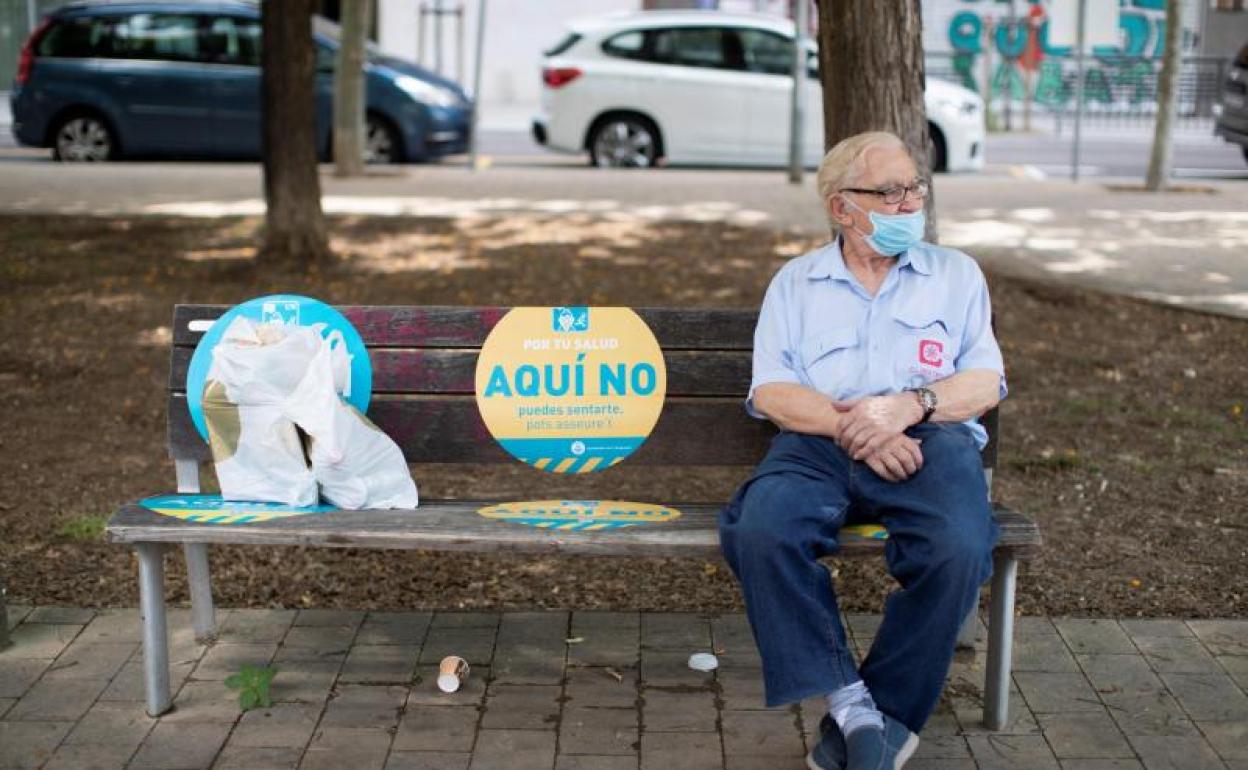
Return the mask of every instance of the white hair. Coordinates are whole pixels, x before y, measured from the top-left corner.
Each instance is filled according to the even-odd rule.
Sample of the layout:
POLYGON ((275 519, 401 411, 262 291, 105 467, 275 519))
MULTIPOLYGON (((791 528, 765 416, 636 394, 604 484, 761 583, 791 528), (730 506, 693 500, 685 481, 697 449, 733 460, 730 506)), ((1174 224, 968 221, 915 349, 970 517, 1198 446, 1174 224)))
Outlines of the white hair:
POLYGON ((885 131, 870 131, 851 136, 838 143, 826 153, 821 162, 816 176, 817 186, 821 201, 826 202, 829 197, 845 187, 853 185, 862 173, 864 160, 867 151, 876 148, 900 149, 909 153, 905 143, 893 133, 885 131))

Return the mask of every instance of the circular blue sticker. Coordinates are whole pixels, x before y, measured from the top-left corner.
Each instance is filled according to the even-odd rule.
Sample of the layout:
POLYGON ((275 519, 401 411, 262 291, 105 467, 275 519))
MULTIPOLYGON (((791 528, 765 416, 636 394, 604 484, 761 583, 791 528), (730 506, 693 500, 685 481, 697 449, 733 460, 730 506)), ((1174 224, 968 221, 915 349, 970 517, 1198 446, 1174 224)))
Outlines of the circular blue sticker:
POLYGON ((233 320, 238 317, 244 317, 259 323, 273 323, 302 326, 309 326, 320 323, 326 325, 325 334, 340 331, 351 359, 351 394, 346 400, 362 413, 366 413, 371 395, 372 374, 370 360, 364 343, 358 332, 338 310, 316 299, 294 295, 270 295, 249 300, 233 307, 215 321, 200 340, 193 354, 187 376, 186 389, 190 416, 201 437, 208 440, 208 432, 202 410, 202 395, 212 362, 212 352, 233 320))

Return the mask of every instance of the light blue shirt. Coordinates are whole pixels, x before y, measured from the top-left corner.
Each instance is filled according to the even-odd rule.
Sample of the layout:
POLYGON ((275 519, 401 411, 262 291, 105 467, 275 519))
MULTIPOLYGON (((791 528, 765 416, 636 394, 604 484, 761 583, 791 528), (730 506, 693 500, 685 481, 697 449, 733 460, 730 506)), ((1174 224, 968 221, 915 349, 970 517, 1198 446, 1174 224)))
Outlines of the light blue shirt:
MULTIPOLYGON (((838 241, 789 261, 773 278, 763 302, 754 338, 752 383, 745 407, 753 417, 764 418, 752 405, 753 394, 761 384, 794 382, 837 400, 895 393, 947 378, 957 372, 973 369, 990 369, 1000 374, 1000 398, 1007 392, 1001 353, 991 326, 991 306, 984 276, 975 261, 962 252, 921 242, 900 255, 873 298, 845 266, 838 241)), ((967 421, 981 450, 987 442, 987 432, 974 418, 967 421)))

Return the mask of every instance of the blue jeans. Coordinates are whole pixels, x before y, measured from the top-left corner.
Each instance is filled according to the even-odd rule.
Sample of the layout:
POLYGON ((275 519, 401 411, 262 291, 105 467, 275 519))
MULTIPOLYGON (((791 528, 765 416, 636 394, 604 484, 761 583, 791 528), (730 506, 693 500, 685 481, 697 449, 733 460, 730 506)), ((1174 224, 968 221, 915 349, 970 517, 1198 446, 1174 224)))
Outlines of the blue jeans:
POLYGON ((883 480, 863 462, 855 462, 831 439, 790 432, 777 434, 766 457, 720 514, 721 548, 742 589, 747 612, 763 663, 767 707, 776 706, 831 692, 862 678, 880 710, 918 733, 936 706, 951 663, 960 625, 992 569, 992 550, 999 532, 988 499, 979 453, 969 428, 955 422, 913 425, 906 434, 922 440, 923 468, 900 484, 883 480), (837 552, 839 529, 848 522, 877 521, 889 531, 885 552, 888 570, 901 586, 888 597, 881 626, 861 668, 857 670, 842 626, 829 572, 817 559, 837 552))

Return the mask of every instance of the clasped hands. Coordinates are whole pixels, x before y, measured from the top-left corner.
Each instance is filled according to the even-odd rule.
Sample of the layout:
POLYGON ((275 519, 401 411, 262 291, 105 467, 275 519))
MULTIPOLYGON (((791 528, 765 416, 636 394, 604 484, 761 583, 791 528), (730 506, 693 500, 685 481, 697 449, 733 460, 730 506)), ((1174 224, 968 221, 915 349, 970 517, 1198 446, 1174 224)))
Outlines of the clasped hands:
POLYGON ((922 410, 911 392, 832 402, 840 418, 835 442, 855 460, 865 462, 876 474, 888 481, 896 483, 909 478, 922 467, 923 459, 919 441, 904 434, 904 430, 915 422, 916 412, 921 417, 922 410))

